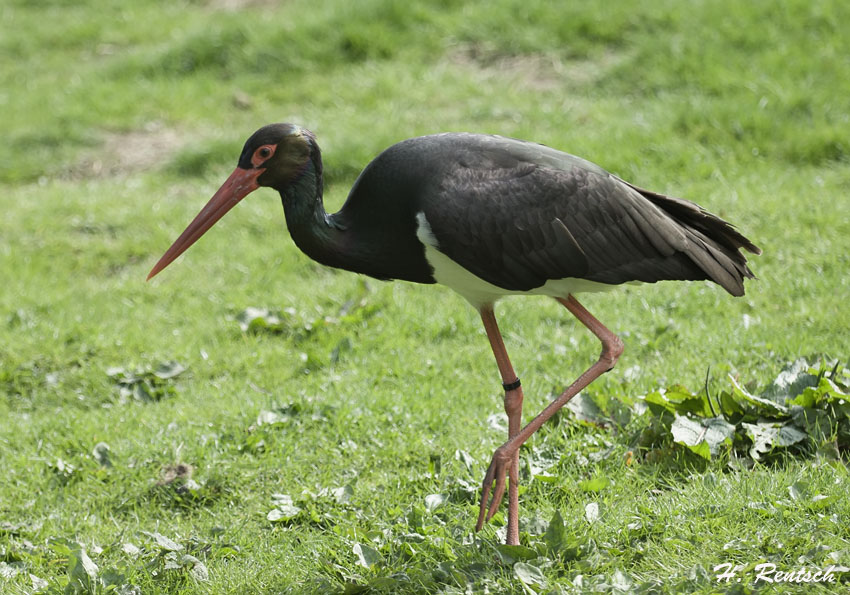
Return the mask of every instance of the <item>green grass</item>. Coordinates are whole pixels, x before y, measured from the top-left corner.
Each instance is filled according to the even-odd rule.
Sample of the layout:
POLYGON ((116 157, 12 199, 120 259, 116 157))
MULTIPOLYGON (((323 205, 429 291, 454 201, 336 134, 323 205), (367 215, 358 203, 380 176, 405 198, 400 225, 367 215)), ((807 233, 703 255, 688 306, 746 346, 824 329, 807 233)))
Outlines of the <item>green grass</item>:
MULTIPOLYGON (((338 207, 359 170, 384 147, 403 138, 436 131, 471 130, 532 139, 585 157, 637 184, 692 199, 733 221, 765 251, 751 261, 758 278, 738 300, 705 283, 633 287, 581 300, 627 342, 620 365, 587 391, 632 401, 660 386, 679 383, 699 391, 710 366, 715 389, 729 386, 723 371, 762 386, 798 356, 848 359, 850 236, 850 39, 845 34, 850 8, 842 2, 734 2, 576 3, 569 7, 543 0, 415 3, 386 0, 362 2, 65 2, 9 0, 0 9, 0 183, 3 195, 0 246, 0 592, 21 593, 87 581, 82 549, 99 568, 91 592, 109 592, 109 581, 148 593, 407 592, 565 592, 643 588, 648 592, 745 592, 756 589, 752 565, 771 560, 782 571, 850 564, 847 458, 793 457, 734 471, 722 459, 705 463, 674 447, 655 457, 628 454, 645 416, 619 432, 584 426, 565 413, 523 449, 522 550, 498 548, 501 514, 479 535, 473 534, 477 488, 493 450, 505 437, 487 418, 502 411, 499 377, 476 313, 447 289, 378 282, 323 268, 300 254, 287 236, 278 197, 268 190, 252 196, 155 281, 144 283, 146 272, 234 166, 244 139, 263 123, 294 120, 317 133, 326 161, 328 207, 338 207), (281 333, 243 333, 236 317, 249 306, 287 311, 281 333), (112 368, 147 374, 150 400, 123 394, 112 368), (718 582, 712 569, 723 562, 749 565, 742 584, 718 582), (188 368, 173 379, 158 380, 149 373, 168 360, 188 368), (276 494, 290 495, 294 503, 271 522, 276 494), (538 460, 550 460, 549 478, 529 475, 538 460), (277 424, 257 424, 263 411, 278 411, 277 424), (192 466, 191 482, 174 471, 178 463, 192 466), (586 506, 597 503, 600 517, 589 523, 586 506), (109 464, 94 450, 107 443, 109 464)), ((528 417, 594 359, 599 344, 552 300, 520 298, 500 302, 497 311, 515 366, 523 379, 528 417)))

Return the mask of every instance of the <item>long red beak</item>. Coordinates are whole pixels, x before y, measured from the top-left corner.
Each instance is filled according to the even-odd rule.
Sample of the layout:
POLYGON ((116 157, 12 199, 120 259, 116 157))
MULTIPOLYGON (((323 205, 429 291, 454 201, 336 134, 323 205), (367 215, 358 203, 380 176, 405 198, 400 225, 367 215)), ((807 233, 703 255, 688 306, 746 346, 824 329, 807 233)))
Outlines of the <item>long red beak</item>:
POLYGON ((259 187, 257 179, 266 169, 243 169, 238 166, 178 238, 165 253, 151 270, 147 277, 148 281, 166 267, 192 245, 208 230, 243 198, 259 187))

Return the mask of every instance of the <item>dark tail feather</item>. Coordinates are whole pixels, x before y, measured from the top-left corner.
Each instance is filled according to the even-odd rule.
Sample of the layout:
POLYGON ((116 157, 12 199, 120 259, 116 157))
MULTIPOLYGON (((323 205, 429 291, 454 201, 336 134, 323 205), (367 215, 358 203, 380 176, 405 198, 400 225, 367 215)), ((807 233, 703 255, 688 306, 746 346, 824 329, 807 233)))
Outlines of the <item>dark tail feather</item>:
POLYGON ((688 256, 713 280, 734 296, 744 295, 743 279, 756 278, 747 265, 747 260, 741 249, 757 255, 761 253, 761 249, 756 246, 730 223, 708 212, 698 205, 687 200, 670 197, 627 184, 667 213, 684 227, 694 249, 688 251, 688 256))

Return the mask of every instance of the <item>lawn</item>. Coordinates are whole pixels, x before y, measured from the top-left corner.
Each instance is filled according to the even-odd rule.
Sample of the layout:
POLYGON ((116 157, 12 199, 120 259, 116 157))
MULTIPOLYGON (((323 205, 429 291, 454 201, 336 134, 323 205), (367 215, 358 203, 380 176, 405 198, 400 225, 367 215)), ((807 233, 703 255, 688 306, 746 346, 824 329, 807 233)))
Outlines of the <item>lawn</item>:
MULTIPOLYGON (((176 2, 7 0, 0 9, 0 183, 3 211, 0 234, 0 593, 309 593, 838 592, 850 582, 847 372, 850 344, 850 66, 850 3, 825 1, 556 3, 540 0, 475 2, 195 0, 176 2), (757 278, 737 300, 709 283, 659 283, 580 297, 589 310, 623 338, 627 349, 617 365, 523 447, 521 458, 521 547, 503 547, 504 514, 474 534, 479 486, 493 451, 506 438, 500 379, 477 313, 447 288, 380 281, 321 267, 299 252, 287 234, 278 196, 268 189, 252 194, 184 256, 147 284, 145 274, 235 166, 243 142, 257 127, 273 121, 294 121, 314 131, 323 150, 327 210, 338 208, 363 165, 394 141, 431 132, 466 130, 530 139, 585 157, 639 186, 691 199, 732 222, 765 251, 750 261, 757 278), (802 584, 756 580, 760 563, 787 572, 833 568, 835 581, 802 584), (735 430, 717 442, 683 439, 683 425, 721 419, 735 430), (806 431, 795 441, 764 437, 769 420, 806 431), (787 395, 776 392, 776 377, 795 380, 787 395)), ((495 310, 525 391, 528 420, 597 357, 598 342, 552 299, 511 297, 495 310)))

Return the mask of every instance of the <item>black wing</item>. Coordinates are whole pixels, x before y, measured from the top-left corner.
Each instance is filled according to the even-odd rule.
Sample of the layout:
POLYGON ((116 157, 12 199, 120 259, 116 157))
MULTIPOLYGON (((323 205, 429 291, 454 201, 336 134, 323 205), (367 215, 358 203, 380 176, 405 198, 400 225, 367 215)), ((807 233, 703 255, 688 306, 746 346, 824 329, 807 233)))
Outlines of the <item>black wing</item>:
POLYGON ((758 253, 755 246, 725 222, 693 203, 645 191, 630 185, 585 160, 538 145, 496 137, 473 136, 460 149, 454 144, 457 159, 440 176, 439 184, 421 204, 441 252, 471 272, 490 283, 509 290, 526 291, 543 285, 547 280, 571 277, 612 284, 640 281, 712 279, 734 295, 743 295, 743 278, 753 276, 739 247, 758 253))

